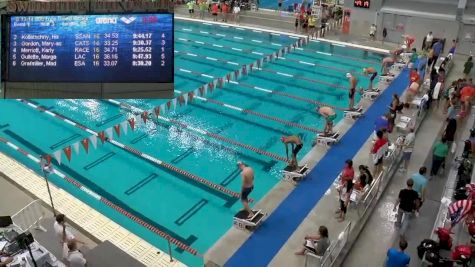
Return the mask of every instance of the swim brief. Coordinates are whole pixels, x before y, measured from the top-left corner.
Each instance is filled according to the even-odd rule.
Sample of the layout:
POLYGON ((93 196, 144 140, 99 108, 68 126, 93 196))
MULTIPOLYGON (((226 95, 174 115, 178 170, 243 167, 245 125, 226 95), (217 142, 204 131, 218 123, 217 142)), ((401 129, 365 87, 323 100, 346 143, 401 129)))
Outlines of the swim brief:
POLYGON ((355 94, 356 90, 355 88, 351 88, 349 92, 349 98, 352 99, 353 99, 355 94))
POLYGON ((376 72, 374 72, 371 77, 370 80, 371 81, 373 81, 376 77, 378 73, 376 72))
POLYGON ((301 149, 302 149, 303 145, 304 144, 300 144, 298 145, 294 148, 292 152, 294 156, 295 155, 296 156, 301 149))
POLYGON ((248 196, 253 190, 253 185, 252 187, 244 188, 241 193, 241 200, 249 201, 248 200, 248 196))

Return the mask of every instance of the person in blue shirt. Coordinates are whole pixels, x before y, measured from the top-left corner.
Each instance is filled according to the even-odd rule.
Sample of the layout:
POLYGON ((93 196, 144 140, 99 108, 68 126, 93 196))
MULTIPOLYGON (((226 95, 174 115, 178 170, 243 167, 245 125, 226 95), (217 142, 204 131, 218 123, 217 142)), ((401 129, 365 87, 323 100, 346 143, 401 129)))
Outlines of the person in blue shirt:
POLYGON ((441 40, 438 40, 433 46, 433 56, 432 61, 431 68, 433 68, 437 62, 438 59, 440 55, 443 51, 443 45, 441 40))
POLYGON ((418 193, 420 202, 418 209, 419 210, 425 200, 426 196, 426 192, 427 186, 428 181, 425 175, 427 172, 427 168, 423 166, 419 168, 419 172, 412 175, 411 178, 414 182, 413 189, 418 193))
POLYGON ((402 239, 399 242, 399 251, 395 248, 390 248, 387 252, 387 258, 385 267, 408 267, 409 265, 410 260, 410 256, 405 253, 404 252, 408 245, 406 241, 402 239))

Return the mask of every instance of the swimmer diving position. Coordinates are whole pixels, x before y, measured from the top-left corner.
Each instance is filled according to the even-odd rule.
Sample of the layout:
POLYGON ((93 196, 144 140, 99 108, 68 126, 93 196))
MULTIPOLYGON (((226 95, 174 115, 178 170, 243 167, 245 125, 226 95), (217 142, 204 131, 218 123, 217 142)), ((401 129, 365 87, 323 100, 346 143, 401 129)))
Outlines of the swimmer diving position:
POLYGON ((283 136, 282 135, 281 140, 285 145, 287 157, 287 161, 288 159, 288 144, 291 144, 292 148, 292 158, 289 165, 292 169, 296 169, 298 166, 297 155, 303 146, 303 144, 299 136, 293 135, 291 136, 283 136))
POLYGON ((252 218, 255 215, 249 205, 248 197, 251 192, 253 191, 254 185, 254 172, 252 168, 248 166, 244 163, 240 161, 237 162, 238 166, 241 171, 242 182, 241 195, 241 201, 244 207, 244 208, 248 213, 248 219, 252 218))
POLYGON ((335 112, 331 107, 325 106, 320 108, 319 108, 318 112, 325 118, 325 122, 326 122, 323 134, 325 136, 329 136, 333 134, 333 121, 334 121, 336 117, 336 113, 335 112))
POLYGON ((346 76, 348 78, 350 86, 349 93, 349 110, 354 110, 354 102, 356 90, 356 87, 358 82, 357 78, 350 73, 347 73, 346 76))
POLYGON ((370 80, 369 86, 368 89, 370 92, 373 88, 373 84, 374 80, 377 76, 378 75, 377 71, 374 68, 370 67, 366 67, 368 68, 363 68, 363 74, 366 76, 371 75, 370 80))
POLYGON ((391 51, 391 55, 389 57, 385 57, 382 61, 382 67, 381 69, 384 76, 387 75, 389 75, 389 67, 395 63, 397 62, 398 58, 406 49, 407 48, 406 45, 402 45, 401 48, 391 51))

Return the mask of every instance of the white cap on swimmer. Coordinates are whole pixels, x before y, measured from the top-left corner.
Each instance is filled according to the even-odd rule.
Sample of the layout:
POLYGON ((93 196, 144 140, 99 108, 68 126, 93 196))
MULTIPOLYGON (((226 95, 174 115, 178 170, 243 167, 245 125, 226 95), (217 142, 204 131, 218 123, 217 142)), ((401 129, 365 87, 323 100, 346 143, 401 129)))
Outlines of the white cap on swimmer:
POLYGON ((350 73, 346 73, 346 77, 349 78, 353 77, 352 76, 350 73))
POLYGON ((366 72, 367 70, 367 68, 363 68, 363 72, 366 72))
POLYGON ((402 45, 401 47, 402 49, 406 49, 408 47, 406 45, 402 45))

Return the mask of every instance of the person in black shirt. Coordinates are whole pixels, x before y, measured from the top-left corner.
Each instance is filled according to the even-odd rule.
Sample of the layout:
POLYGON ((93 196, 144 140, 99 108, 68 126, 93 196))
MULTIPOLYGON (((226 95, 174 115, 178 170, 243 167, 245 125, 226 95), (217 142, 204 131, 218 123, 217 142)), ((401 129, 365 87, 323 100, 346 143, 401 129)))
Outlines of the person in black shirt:
POLYGON ((418 207, 419 197, 418 193, 413 189, 414 182, 412 179, 408 179, 406 183, 407 187, 406 189, 402 189, 399 193, 398 199, 394 206, 394 211, 399 204, 397 212, 397 220, 395 224, 398 227, 400 227, 400 235, 401 239, 405 240, 405 233, 410 223, 414 216, 414 214, 418 207), (402 219, 404 214, 404 220, 402 219))

